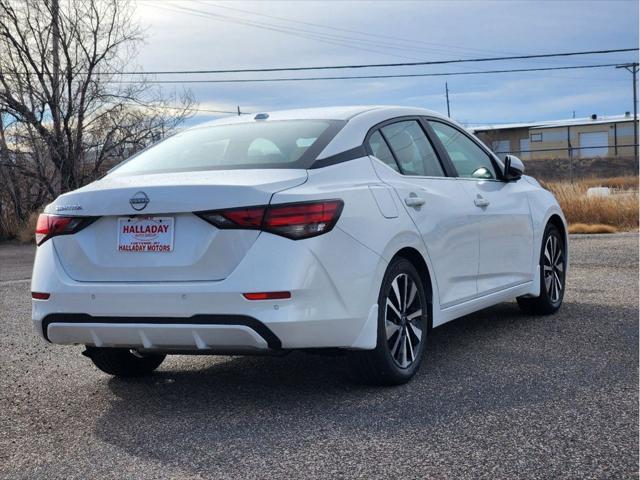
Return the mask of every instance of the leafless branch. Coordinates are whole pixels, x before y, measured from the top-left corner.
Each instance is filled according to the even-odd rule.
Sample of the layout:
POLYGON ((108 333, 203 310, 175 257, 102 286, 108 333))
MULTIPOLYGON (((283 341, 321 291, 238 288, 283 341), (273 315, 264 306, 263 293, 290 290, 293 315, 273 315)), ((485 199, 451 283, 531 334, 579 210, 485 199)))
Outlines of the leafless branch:
POLYGON ((111 82, 125 68, 130 69, 139 43, 143 38, 142 30, 134 23, 133 4, 128 0, 0 0, 0 167, 0 179, 6 188, 0 189, 0 237, 7 228, 2 216, 10 210, 22 220, 35 208, 62 192, 74 189, 102 174, 105 169, 175 129, 194 112, 194 101, 189 92, 167 96, 144 82, 126 85, 111 82))

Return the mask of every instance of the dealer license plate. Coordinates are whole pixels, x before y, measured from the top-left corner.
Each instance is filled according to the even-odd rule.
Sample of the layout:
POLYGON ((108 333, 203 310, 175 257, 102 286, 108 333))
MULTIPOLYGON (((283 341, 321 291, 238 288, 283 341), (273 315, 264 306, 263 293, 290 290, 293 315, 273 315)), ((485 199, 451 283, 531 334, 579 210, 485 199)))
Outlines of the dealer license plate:
POLYGON ((174 217, 167 217, 146 216, 142 217, 124 217, 118 219, 118 251, 123 252, 170 252, 173 250, 174 230, 174 217))

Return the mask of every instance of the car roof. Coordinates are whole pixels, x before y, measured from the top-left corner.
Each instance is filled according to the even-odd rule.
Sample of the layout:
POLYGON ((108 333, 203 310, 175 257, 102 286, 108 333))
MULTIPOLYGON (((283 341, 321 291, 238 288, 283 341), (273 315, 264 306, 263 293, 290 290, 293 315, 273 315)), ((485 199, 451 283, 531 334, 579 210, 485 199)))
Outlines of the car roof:
POLYGON ((347 121, 362 114, 375 112, 375 116, 379 116, 388 113, 390 117, 404 115, 428 115, 441 117, 442 115, 434 111, 420 108, 396 106, 376 105, 362 105, 358 106, 336 106, 312 108, 304 108, 284 110, 264 111, 220 118, 215 120, 199 124, 198 127, 210 125, 219 125, 233 123, 248 123, 256 121, 256 115, 263 114, 268 115, 267 120, 298 120, 305 119, 328 120, 340 120, 347 121))
POLYGON ((198 125, 191 128, 200 128, 208 126, 289 120, 337 120, 347 122, 344 126, 317 156, 317 161, 357 147, 361 145, 370 129, 375 125, 393 118, 415 116, 426 116, 438 118, 457 125, 447 117, 437 112, 422 108, 399 106, 372 105, 370 106, 341 106, 317 108, 308 108, 274 111, 269 111, 222 118, 198 125), (268 114, 267 118, 255 119, 257 114, 268 114))

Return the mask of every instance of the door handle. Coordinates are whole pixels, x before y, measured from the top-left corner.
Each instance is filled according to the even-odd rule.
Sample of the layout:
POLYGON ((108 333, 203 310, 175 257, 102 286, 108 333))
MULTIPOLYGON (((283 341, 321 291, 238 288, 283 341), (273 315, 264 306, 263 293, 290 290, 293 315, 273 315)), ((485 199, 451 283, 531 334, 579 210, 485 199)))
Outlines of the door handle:
POLYGON ((410 207, 419 207, 425 204, 425 199, 421 197, 416 196, 415 194, 411 194, 410 196, 405 198, 404 200, 406 205, 410 207))
POLYGON ((476 207, 482 208, 486 207, 490 205, 490 201, 484 198, 479 196, 478 198, 474 199, 474 203, 476 207))

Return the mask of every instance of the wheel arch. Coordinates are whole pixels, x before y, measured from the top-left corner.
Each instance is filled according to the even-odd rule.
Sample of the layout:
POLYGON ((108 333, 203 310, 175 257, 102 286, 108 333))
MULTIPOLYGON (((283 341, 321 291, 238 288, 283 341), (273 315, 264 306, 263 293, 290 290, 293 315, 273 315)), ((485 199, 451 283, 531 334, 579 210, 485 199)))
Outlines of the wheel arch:
POLYGON ((567 224, 565 220, 562 215, 557 213, 552 213, 549 217, 545 226, 551 224, 555 226, 560 232, 562 236, 564 245, 563 245, 565 253, 565 275, 569 274, 568 273, 569 267, 569 258, 570 254, 568 230, 567 224))
POLYGON ((425 293, 427 298, 428 310, 428 328, 433 329, 433 295, 434 297, 433 285, 430 272, 426 261, 421 253, 413 247, 405 247, 396 252, 392 259, 403 258, 411 262, 418 272, 424 283, 425 293))
POLYGON ((557 213, 553 213, 548 219, 547 224, 552 224, 562 233, 565 249, 567 245, 567 229, 565 223, 561 217, 557 213))

